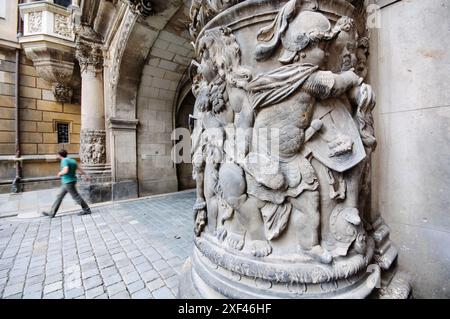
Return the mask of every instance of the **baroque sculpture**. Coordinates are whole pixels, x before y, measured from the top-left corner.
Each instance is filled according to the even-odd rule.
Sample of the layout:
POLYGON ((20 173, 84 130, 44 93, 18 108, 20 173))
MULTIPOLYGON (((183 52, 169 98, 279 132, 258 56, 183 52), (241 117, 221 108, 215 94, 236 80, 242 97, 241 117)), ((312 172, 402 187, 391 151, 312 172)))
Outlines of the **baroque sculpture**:
MULTIPOLYGON (((367 73, 368 40, 359 20, 365 18, 355 14, 358 1, 331 0, 227 1, 193 1, 191 12, 191 34, 196 37, 195 48, 196 58, 190 69, 196 101, 194 108, 195 125, 192 134, 193 174, 198 189, 194 212, 196 238, 194 252, 180 287, 180 297, 282 298, 363 298, 376 294, 382 271, 394 268, 397 251, 389 239, 389 230, 380 217, 373 214, 370 208, 370 157, 376 146, 372 113, 376 103, 372 88, 364 80, 367 73)), ((410 289, 406 281, 394 280, 402 283, 393 290, 402 292, 395 296, 385 293, 385 297, 407 297, 410 289)))
POLYGON ((99 164, 104 164, 106 161, 106 154, 105 143, 106 135, 103 130, 84 130, 81 132, 80 155, 80 159, 82 163, 86 165, 99 164))

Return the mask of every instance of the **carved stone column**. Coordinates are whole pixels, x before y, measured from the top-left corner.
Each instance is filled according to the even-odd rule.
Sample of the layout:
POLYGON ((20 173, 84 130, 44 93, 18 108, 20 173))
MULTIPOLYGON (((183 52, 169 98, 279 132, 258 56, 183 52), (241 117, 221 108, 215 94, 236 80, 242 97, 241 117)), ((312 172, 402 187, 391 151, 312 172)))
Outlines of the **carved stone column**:
POLYGON ((110 186, 111 176, 111 170, 109 165, 106 160, 106 137, 105 122, 103 76, 103 56, 101 39, 93 30, 87 27, 83 27, 78 31, 76 43, 76 57, 79 63, 80 67, 82 83, 81 98, 81 121, 80 144, 80 154, 81 164, 83 168, 93 179, 90 183, 84 183, 79 186, 84 189, 84 193, 91 202, 96 202, 110 200, 111 196, 110 186))
POLYGON ((191 33, 195 38, 196 61, 192 63, 193 93, 197 96, 193 116, 196 120, 192 135, 193 175, 197 184, 197 199, 194 207, 196 239, 192 257, 186 264, 179 291, 182 298, 365 298, 370 297, 407 298, 410 292, 408 281, 396 270, 397 249, 389 238, 389 229, 377 212, 373 213, 370 208, 370 188, 371 154, 376 149, 372 113, 376 101, 371 86, 364 82, 368 50, 366 37, 364 1, 326 0, 256 0, 219 2, 194 0, 191 9, 191 33))

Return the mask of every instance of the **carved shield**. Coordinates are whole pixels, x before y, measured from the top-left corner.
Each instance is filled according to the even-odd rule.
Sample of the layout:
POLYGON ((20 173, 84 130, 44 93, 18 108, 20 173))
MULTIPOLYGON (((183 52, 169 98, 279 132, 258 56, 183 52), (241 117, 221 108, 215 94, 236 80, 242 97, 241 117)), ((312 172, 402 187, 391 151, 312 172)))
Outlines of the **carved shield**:
POLYGON ((323 124, 321 130, 316 133, 312 139, 305 144, 305 148, 312 153, 314 157, 327 167, 338 172, 343 172, 353 167, 359 163, 367 156, 356 124, 349 111, 350 107, 345 105, 343 100, 333 98, 322 101, 317 101, 312 119, 320 119, 323 124))

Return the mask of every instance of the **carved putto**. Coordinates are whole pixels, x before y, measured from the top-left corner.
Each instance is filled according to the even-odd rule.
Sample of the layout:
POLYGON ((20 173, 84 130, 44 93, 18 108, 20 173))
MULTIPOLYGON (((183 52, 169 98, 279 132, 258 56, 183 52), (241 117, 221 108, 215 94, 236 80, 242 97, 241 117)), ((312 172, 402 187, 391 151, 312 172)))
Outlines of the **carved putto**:
MULTIPOLYGON (((193 281, 208 285, 227 297, 280 296, 304 295, 315 296, 341 293, 363 283, 367 278, 366 270, 375 252, 370 215, 370 156, 376 145, 372 114, 376 99, 370 86, 364 82, 368 51, 367 38, 362 37, 354 17, 346 16, 354 7, 344 0, 303 1, 299 0, 277 1, 278 10, 270 18, 259 21, 257 17, 274 6, 270 1, 247 0, 227 15, 236 18, 240 12, 260 11, 224 26, 214 20, 219 10, 209 1, 193 2, 191 10, 193 36, 200 34, 196 42, 196 58, 190 69, 196 99, 193 116, 196 121, 192 134, 192 152, 193 174, 197 187, 197 198, 194 207, 196 243, 193 258, 193 281), (242 278, 235 284, 235 276, 242 278), (210 19, 207 28, 200 31, 210 19)), ((347 296, 364 297, 371 293, 372 288, 357 288, 347 296)), ((377 267, 370 278, 379 278, 380 272, 377 267)), ((239 1, 231 1, 220 5, 232 7, 239 1)), ((217 21, 226 21, 226 17, 218 15, 217 21)))
POLYGON ((106 151, 105 146, 106 132, 102 130, 82 130, 80 137, 80 159, 83 165, 102 164, 106 163, 106 151))

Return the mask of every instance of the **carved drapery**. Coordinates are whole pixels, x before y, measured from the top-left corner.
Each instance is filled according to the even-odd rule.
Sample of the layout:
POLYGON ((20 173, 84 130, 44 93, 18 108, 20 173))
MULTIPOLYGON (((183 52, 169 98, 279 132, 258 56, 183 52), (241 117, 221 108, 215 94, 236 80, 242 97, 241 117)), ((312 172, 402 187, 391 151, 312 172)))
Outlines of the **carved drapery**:
MULTIPOLYGON (((354 6, 360 1, 328 0, 248 0, 234 7, 237 2, 193 1, 191 12, 191 33, 196 36, 196 60, 192 64, 193 93, 196 97, 193 117, 196 121, 192 134, 193 173, 197 186, 197 199, 194 206, 196 243, 192 257, 192 265, 180 287, 181 297, 284 298, 365 298, 374 292, 374 284, 384 271, 392 268, 398 252, 389 239, 389 230, 381 219, 370 219, 370 156, 376 146, 372 114, 376 101, 371 87, 364 80, 368 47, 361 21, 365 19, 354 6), (229 8, 225 14, 216 9, 220 3, 220 9, 229 8)), ((402 285, 405 296, 409 294, 409 285, 402 285)))

